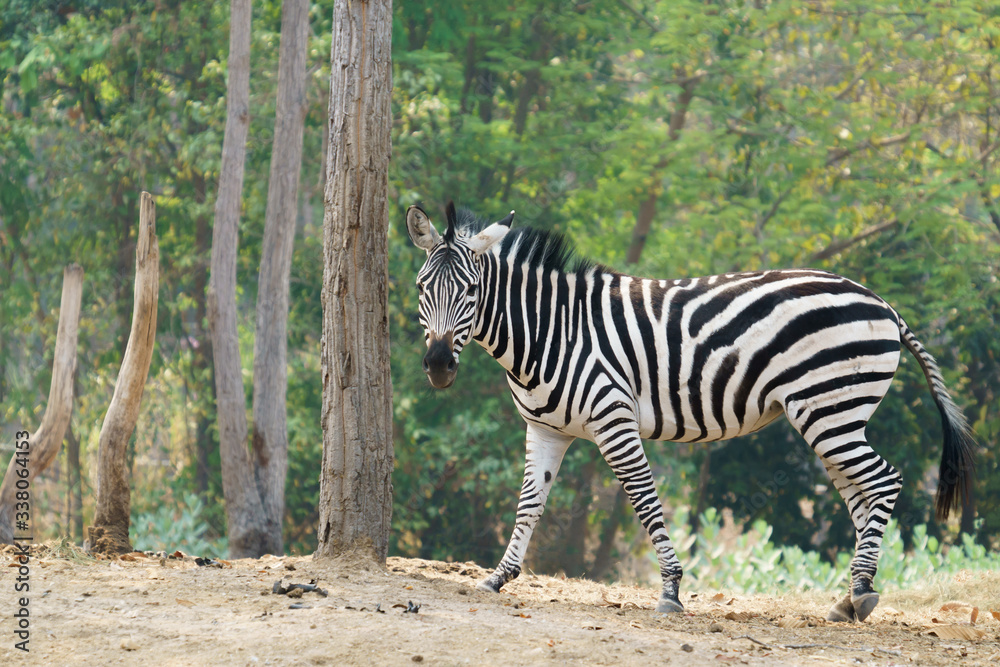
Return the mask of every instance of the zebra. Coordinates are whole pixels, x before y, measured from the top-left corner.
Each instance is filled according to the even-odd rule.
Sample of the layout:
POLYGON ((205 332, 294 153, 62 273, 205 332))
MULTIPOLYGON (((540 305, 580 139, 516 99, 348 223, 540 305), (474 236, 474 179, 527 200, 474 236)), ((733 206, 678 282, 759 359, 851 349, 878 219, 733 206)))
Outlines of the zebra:
POLYGON ((419 317, 427 347, 422 366, 431 385, 442 390, 454 384, 461 350, 473 339, 504 367, 514 404, 526 423, 525 464, 514 529, 501 562, 477 588, 494 592, 519 575, 531 535, 542 514, 565 452, 576 437, 593 441, 617 477, 655 549, 662 581, 656 612, 683 612, 678 592, 683 571, 665 527, 664 515, 641 439, 707 443, 755 432, 784 414, 818 456, 846 504, 856 532, 848 594, 828 612, 830 621, 865 621, 880 600, 873 586, 883 534, 902 484, 901 475, 866 443, 865 426, 891 385, 903 345, 916 357, 943 420, 944 445, 936 501, 936 516, 944 520, 973 484, 975 442, 963 413, 949 395, 936 362, 894 310, 872 291, 843 277, 812 269, 772 270, 670 280, 639 279, 578 258, 562 235, 529 228, 511 229, 514 212, 492 225, 448 202, 445 235, 440 235, 422 207, 409 206, 405 218, 410 239, 428 255, 417 275, 419 317))

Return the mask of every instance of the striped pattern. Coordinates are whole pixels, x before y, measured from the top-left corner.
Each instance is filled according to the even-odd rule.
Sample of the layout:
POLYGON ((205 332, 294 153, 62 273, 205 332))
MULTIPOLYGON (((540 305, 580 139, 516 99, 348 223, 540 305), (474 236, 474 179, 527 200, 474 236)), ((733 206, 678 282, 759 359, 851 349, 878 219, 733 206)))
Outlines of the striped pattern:
POLYGON ((455 341, 454 354, 456 360, 468 339, 475 322, 478 285, 475 274, 470 267, 456 260, 457 254, 444 245, 441 251, 428 258, 418 277, 417 284, 420 295, 418 314, 419 320, 425 331, 425 338, 430 338, 430 331, 450 333, 455 341), (466 285, 465 289, 455 290, 456 285, 466 285))
POLYGON ((878 599, 871 586, 883 533, 901 486, 901 476, 866 443, 865 426, 889 388, 899 361, 901 341, 918 359, 944 420, 946 433, 939 509, 946 513, 956 493, 965 490, 971 461, 971 439, 960 411, 948 395, 936 365, 892 308, 869 290, 845 278, 822 271, 794 270, 737 273, 684 280, 650 280, 624 275, 590 263, 574 260, 562 238, 533 230, 514 230, 482 254, 465 251, 464 243, 483 227, 468 219, 464 227, 455 219, 444 238, 431 248, 417 282, 423 286, 419 315, 430 339, 452 335, 454 360, 471 336, 506 369, 514 402, 528 424, 526 467, 514 533, 502 561, 482 587, 496 590, 520 572, 523 556, 568 445, 577 437, 594 441, 617 476, 656 549, 664 583, 658 610, 679 612, 678 585, 683 572, 665 529, 663 511, 640 439, 699 442, 732 438, 761 429, 783 413, 819 456, 848 507, 857 532, 850 597, 839 612, 849 619, 866 617, 878 599), (943 473, 952 467, 963 471, 949 486, 943 473))

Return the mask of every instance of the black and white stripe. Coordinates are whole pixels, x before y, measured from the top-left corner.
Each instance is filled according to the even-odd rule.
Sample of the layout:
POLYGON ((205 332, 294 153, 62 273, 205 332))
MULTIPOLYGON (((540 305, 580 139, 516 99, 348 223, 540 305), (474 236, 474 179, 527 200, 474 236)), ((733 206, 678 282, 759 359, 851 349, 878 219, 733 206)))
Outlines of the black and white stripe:
POLYGON ((678 586, 683 573, 665 528, 663 511, 640 439, 698 442, 726 439, 758 430, 784 413, 821 459, 847 505, 858 534, 850 594, 831 611, 832 620, 865 619, 879 600, 872 587, 883 533, 901 486, 901 476, 866 443, 865 426, 888 390, 899 361, 900 341, 917 357, 945 423, 945 443, 938 497, 938 513, 946 517, 958 494, 967 492, 971 477, 973 443, 966 422, 944 386, 937 366, 895 311, 873 292, 843 277, 814 269, 737 273, 682 280, 652 280, 629 276, 574 258, 561 237, 525 228, 508 232, 510 219, 488 226, 450 210, 448 232, 441 238, 419 208, 407 212, 411 238, 429 254, 417 282, 423 285, 419 313, 430 343, 424 366, 435 387, 450 384, 455 373, 440 381, 431 341, 449 340, 452 361, 472 337, 505 368, 516 406, 528 424, 526 466, 515 529, 508 549, 493 575, 480 586, 494 591, 519 574, 523 556, 567 447, 578 436, 595 442, 621 483, 656 549, 664 583, 658 611, 679 611, 678 586))

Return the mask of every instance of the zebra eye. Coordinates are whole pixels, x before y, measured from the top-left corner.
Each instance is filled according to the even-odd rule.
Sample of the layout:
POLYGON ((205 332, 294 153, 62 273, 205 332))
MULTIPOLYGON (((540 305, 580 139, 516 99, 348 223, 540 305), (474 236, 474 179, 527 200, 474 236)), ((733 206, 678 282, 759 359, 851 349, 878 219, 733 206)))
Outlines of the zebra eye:
POLYGON ((478 285, 474 284, 473 284, 468 287, 467 294, 469 296, 474 296, 477 292, 478 285))
POLYGON ((422 283, 418 282, 416 285, 418 289, 418 294, 423 294, 424 290, 424 286, 422 283))

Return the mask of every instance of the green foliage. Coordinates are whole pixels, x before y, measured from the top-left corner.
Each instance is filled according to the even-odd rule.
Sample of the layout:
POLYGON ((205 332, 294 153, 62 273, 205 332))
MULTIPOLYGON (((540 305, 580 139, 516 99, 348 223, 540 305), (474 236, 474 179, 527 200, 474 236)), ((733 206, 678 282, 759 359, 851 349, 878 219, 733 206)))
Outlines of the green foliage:
MULTIPOLYGON (((793 590, 840 591, 850 582, 850 551, 840 551, 832 562, 817 551, 804 551, 796 546, 781 546, 772 541, 773 527, 762 520, 755 521, 750 529, 735 538, 723 539, 720 513, 711 507, 702 514, 700 531, 690 536, 686 512, 676 512, 672 523, 671 534, 682 558, 685 588, 695 590, 724 590, 742 594, 775 593, 793 590), (695 542, 698 546, 694 558, 684 559, 684 553, 695 542)), ((961 571, 992 571, 1000 567, 1000 555, 977 543, 973 535, 963 535, 960 543, 948 547, 929 534, 924 524, 913 527, 913 548, 905 551, 898 523, 892 519, 887 526, 876 578, 877 589, 885 591, 910 590, 949 579, 961 571)))
POLYGON ((139 551, 147 550, 172 552, 177 549, 194 556, 214 557, 226 554, 228 547, 226 538, 222 537, 212 540, 208 540, 209 527, 203 518, 205 504, 194 493, 186 493, 183 501, 174 506, 160 503, 154 511, 135 515, 131 519, 130 538, 135 549, 139 551))

